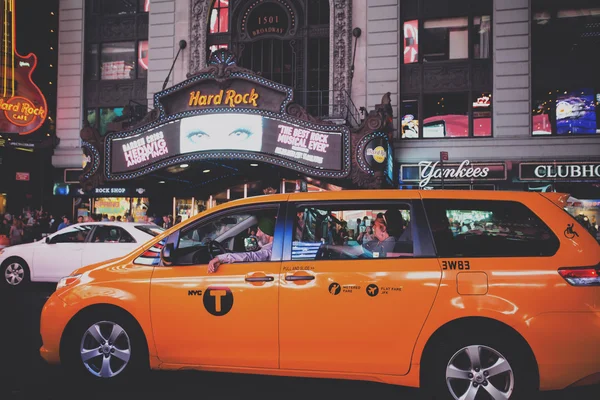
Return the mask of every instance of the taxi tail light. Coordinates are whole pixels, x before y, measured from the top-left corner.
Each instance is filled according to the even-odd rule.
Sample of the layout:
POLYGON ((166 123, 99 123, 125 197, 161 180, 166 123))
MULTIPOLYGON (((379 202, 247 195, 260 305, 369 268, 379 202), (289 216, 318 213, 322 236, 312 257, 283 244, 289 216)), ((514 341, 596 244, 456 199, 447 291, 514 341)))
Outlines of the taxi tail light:
POLYGON ((600 264, 593 267, 581 267, 559 268, 558 272, 567 282, 573 286, 600 286, 600 264))

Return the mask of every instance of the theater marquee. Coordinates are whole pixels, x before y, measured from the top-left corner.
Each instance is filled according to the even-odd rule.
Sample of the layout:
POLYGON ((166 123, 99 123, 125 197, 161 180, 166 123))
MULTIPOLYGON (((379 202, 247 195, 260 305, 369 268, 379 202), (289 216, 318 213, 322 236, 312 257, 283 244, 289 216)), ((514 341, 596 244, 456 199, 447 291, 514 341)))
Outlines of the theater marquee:
POLYGON ((225 52, 213 54, 212 61, 213 65, 188 80, 155 95, 155 105, 158 115, 153 121, 129 131, 109 133, 105 140, 105 173, 107 180, 123 180, 143 175, 168 166, 190 161, 223 159, 261 161, 286 167, 313 176, 340 178, 347 177, 350 169, 350 132, 347 126, 307 121, 289 112, 293 95, 291 88, 267 80, 248 71, 233 65, 231 55, 225 52), (226 75, 222 65, 228 66, 226 75))

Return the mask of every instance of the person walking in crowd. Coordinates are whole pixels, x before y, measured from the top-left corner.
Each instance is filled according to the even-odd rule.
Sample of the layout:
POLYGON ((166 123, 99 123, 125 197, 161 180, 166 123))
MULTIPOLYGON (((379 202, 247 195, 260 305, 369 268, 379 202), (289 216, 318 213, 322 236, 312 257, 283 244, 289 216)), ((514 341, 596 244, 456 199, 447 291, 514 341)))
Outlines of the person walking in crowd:
POLYGON ((70 225, 70 221, 68 217, 67 216, 63 216, 63 222, 58 226, 57 231, 59 231, 69 226, 70 225))
POLYGON ((9 237, 11 246, 20 244, 23 242, 24 230, 24 226, 23 222, 19 219, 14 217, 13 221, 13 225, 11 227, 9 237))

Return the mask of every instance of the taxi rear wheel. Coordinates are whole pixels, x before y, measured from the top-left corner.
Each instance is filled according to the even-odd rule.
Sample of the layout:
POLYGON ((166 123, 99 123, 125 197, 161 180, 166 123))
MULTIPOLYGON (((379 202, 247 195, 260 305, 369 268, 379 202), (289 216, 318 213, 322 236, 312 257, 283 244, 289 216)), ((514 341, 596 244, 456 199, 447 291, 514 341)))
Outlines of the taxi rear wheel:
POLYGON ((148 369, 148 353, 146 341, 141 329, 135 320, 126 313, 110 308, 93 311, 80 316, 70 325, 63 341, 64 352, 62 352, 65 367, 69 372, 86 380, 94 380, 109 384, 118 383, 138 378, 148 369))
POLYGON ((535 363, 529 356, 529 350, 514 337, 503 335, 497 332, 483 332, 476 335, 465 333, 440 340, 430 348, 423 363, 422 385, 426 398, 473 400, 515 400, 532 398, 537 390, 538 382, 535 363))

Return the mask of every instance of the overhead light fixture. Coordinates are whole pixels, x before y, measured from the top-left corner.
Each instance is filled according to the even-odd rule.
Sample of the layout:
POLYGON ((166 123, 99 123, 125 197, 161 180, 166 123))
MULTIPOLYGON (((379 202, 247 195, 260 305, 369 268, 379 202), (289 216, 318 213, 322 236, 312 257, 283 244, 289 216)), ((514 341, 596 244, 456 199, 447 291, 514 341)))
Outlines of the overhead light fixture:
POLYGON ((181 163, 180 168, 188 168, 189 166, 189 164, 182 164, 181 163))
POLYGON ((256 167, 259 165, 255 163, 251 163, 250 166, 252 167, 256 167))
POLYGON ((203 173, 208 173, 212 170, 208 169, 203 170, 203 173))
POLYGON ((166 183, 164 182, 166 181, 160 181, 157 183, 162 184, 166 183))

